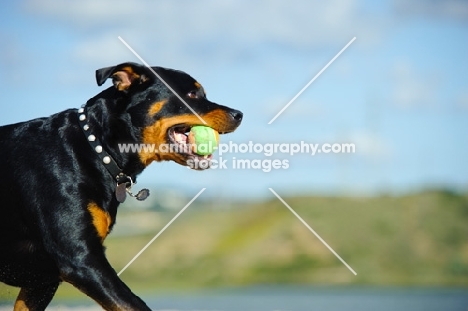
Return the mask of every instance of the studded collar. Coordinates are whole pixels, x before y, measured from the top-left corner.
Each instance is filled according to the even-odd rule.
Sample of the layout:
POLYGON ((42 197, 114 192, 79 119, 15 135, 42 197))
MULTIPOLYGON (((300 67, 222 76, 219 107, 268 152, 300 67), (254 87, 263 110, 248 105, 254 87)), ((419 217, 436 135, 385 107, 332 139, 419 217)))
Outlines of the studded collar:
POLYGON ((127 193, 138 200, 145 200, 149 195, 149 189, 143 189, 136 195, 132 195, 131 188, 134 184, 132 178, 124 173, 117 163, 112 157, 104 148, 100 140, 91 132, 86 111, 86 107, 82 106, 78 111, 78 118, 80 127, 89 144, 99 158, 101 162, 108 171, 113 177, 117 184, 115 193, 118 201, 122 203, 124 202, 127 193))

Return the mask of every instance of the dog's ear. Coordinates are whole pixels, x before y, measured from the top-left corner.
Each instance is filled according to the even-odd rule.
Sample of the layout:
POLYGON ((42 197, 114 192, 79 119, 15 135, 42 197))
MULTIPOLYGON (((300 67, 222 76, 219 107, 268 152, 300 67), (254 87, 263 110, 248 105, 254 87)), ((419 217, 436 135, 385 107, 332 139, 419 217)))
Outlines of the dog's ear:
POLYGON ((124 91, 128 89, 132 84, 136 83, 141 84, 149 79, 148 71, 146 67, 138 64, 132 63, 124 63, 116 66, 103 68, 96 71, 96 80, 98 85, 101 86, 107 79, 111 77, 114 85, 119 91, 124 91))

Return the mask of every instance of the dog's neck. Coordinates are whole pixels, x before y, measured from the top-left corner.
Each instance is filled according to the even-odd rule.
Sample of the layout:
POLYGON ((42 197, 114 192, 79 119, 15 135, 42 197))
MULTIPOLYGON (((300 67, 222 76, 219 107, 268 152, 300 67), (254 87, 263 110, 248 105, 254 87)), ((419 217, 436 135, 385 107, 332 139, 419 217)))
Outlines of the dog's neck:
POLYGON ((111 155, 107 152, 105 147, 97 136, 93 132, 89 123, 87 108, 84 104, 78 111, 78 115, 79 125, 87 141, 103 165, 112 176, 116 182, 116 188, 115 193, 117 200, 122 204, 125 200, 127 193, 138 200, 145 200, 149 195, 149 189, 142 189, 135 195, 131 192, 131 188, 135 184, 131 176, 126 174, 111 155))

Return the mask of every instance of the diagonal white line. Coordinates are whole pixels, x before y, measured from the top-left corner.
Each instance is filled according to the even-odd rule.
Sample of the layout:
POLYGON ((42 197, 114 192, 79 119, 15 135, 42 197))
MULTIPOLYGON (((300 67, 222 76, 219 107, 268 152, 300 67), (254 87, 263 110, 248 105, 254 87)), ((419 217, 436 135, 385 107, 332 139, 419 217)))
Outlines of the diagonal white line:
POLYGON ((120 274, 124 272, 144 251, 165 231, 188 207, 207 189, 203 188, 190 202, 188 202, 186 206, 176 215, 173 218, 165 227, 160 230, 158 234, 149 241, 132 259, 117 275, 120 276, 120 274))
POLYGON ((191 106, 187 104, 185 100, 177 94, 169 84, 164 80, 162 78, 159 74, 155 72, 147 62, 134 50, 133 49, 122 37, 118 36, 118 39, 136 56, 153 74, 178 98, 181 102, 185 104, 185 105, 194 115, 198 117, 198 118, 203 124, 207 124, 200 116, 200 115, 195 112, 191 107, 191 106))
POLYGON ((357 274, 340 256, 322 239, 305 221, 287 204, 272 188, 267 188, 291 211, 311 232, 335 255, 354 275, 358 275, 357 274))
POLYGON ((355 41, 356 37, 353 37, 351 41, 346 44, 346 46, 342 48, 340 52, 333 57, 313 78, 313 79, 308 82, 299 92, 299 93, 294 96, 277 114, 274 118, 270 120, 268 124, 270 124, 274 122, 293 102, 313 83, 337 58, 355 41))

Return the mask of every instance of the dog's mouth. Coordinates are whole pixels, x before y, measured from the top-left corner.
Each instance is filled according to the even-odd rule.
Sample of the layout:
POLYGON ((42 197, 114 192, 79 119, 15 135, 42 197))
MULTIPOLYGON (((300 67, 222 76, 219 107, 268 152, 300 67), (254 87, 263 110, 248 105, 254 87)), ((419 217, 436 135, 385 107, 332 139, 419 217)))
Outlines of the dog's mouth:
POLYGON ((177 154, 183 158, 185 163, 178 163, 185 165, 187 165, 194 169, 201 170, 209 168, 211 165, 213 157, 213 154, 201 155, 194 153, 188 137, 192 126, 188 125, 176 125, 169 128, 167 132, 168 139, 169 145, 169 152, 177 154))

